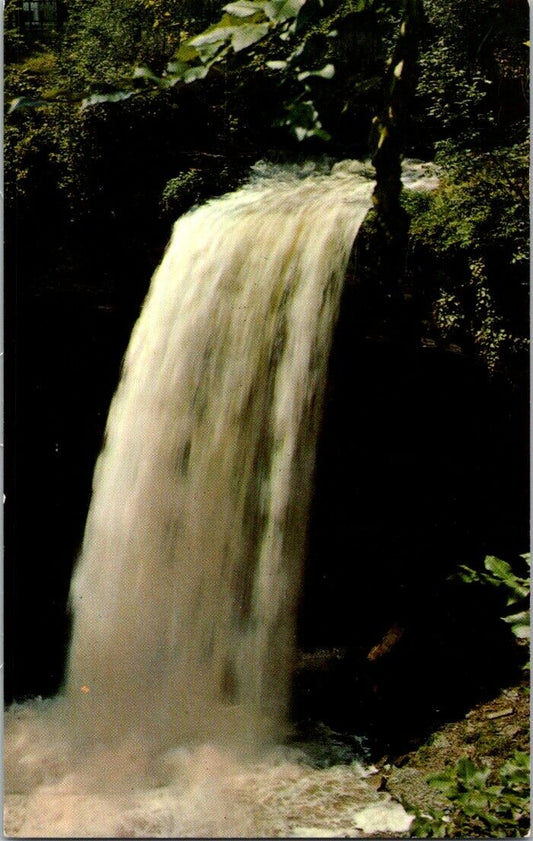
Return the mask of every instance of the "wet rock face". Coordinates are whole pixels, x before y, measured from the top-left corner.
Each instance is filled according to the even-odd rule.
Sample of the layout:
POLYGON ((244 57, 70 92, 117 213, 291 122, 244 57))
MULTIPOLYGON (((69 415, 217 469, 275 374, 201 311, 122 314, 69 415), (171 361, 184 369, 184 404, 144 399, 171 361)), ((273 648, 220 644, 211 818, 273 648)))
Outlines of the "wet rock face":
MULTIPOLYGON (((515 554, 525 544, 525 529, 515 530, 517 518, 510 512, 523 510, 524 470, 519 468, 523 440, 519 441, 520 418, 509 418, 510 403, 487 380, 484 373, 463 357, 422 349, 415 351, 394 344, 360 342, 348 359, 335 368, 335 357, 318 456, 313 517, 310 524, 308 594, 316 598, 308 633, 323 631, 333 637, 337 626, 347 633, 373 616, 380 636, 408 609, 420 611, 420 596, 427 596, 465 559, 477 560, 490 545, 515 554), (328 599, 335 616, 323 617, 329 594, 336 589, 336 599, 328 599)), ((343 644, 331 638, 331 644, 343 644)))
POLYGON ((304 696, 311 710, 335 727, 352 731, 356 723, 385 749, 423 734, 451 715, 463 715, 467 709, 516 677, 520 657, 508 628, 501 622, 497 595, 477 589, 473 592, 449 580, 461 562, 477 567, 488 552, 512 559, 527 547, 527 441, 524 397, 508 383, 490 377, 474 359, 457 352, 426 346, 421 335, 408 334, 402 342, 374 319, 361 288, 347 284, 330 365, 328 392, 318 454, 300 622, 300 645, 305 651, 328 648, 346 652, 318 670, 302 670, 297 677, 295 708, 302 712, 304 696))
POLYGON ((404 768, 393 767, 386 781, 386 789, 400 802, 405 800, 413 803, 420 804, 423 808, 444 809, 447 805, 446 799, 427 782, 427 773, 417 769, 408 767, 404 768))

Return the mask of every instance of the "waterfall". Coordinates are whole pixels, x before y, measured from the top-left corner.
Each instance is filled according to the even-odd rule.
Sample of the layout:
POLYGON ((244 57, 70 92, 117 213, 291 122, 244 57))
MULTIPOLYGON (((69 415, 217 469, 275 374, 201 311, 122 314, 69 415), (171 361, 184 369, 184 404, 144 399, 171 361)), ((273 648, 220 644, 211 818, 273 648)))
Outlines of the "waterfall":
POLYGON ((259 167, 248 186, 189 212, 178 221, 131 338, 98 461, 84 539, 70 589, 73 629, 64 691, 55 698, 13 705, 5 717, 5 824, 8 835, 28 837, 201 837, 354 836, 373 831, 402 832, 411 824, 402 807, 364 782, 368 771, 352 764, 317 770, 284 747, 295 640, 295 617, 327 364, 347 264, 354 239, 371 202, 373 184, 363 165, 347 161, 326 171, 259 167))
POLYGON ((295 612, 321 402, 329 351, 347 262, 355 235, 370 205, 373 184, 360 165, 352 163, 303 178, 289 170, 260 175, 242 189, 188 213, 178 221, 131 338, 94 477, 94 488, 84 541, 71 589, 74 624, 67 688, 82 725, 106 739, 133 732, 152 741, 220 740, 252 746, 283 736, 292 664, 295 612))

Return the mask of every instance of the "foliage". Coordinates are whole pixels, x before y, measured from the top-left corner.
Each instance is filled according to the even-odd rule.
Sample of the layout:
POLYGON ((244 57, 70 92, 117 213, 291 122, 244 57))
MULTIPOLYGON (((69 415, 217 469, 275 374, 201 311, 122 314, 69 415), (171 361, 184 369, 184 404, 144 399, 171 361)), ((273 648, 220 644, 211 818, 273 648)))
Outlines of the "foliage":
MULTIPOLYGON (((191 37, 177 39, 174 52, 163 73, 159 74, 151 67, 140 65, 134 69, 130 84, 118 90, 94 94, 84 100, 85 106, 128 98, 146 88, 157 91, 195 82, 206 78, 211 70, 227 63, 233 55, 244 52, 253 57, 256 45, 266 39, 268 54, 262 56, 262 71, 268 73, 279 73, 281 82, 291 88, 289 101, 284 104, 284 116, 279 118, 278 125, 287 126, 299 141, 313 136, 327 141, 330 136, 323 128, 313 97, 312 87, 315 79, 331 79, 335 74, 334 64, 328 61, 319 66, 313 63, 314 51, 306 36, 323 13, 324 0, 238 0, 224 6, 222 17, 202 32, 191 37)), ((373 5, 374 0, 359 0, 355 7, 357 11, 364 11, 373 5)), ((335 37, 336 33, 329 31, 328 38, 335 37)))
POLYGON ((426 3, 427 33, 419 58, 418 107, 425 136, 436 140, 451 137, 468 148, 487 148, 500 139, 510 120, 516 120, 521 109, 523 119, 527 118, 529 57, 525 42, 528 37, 528 12, 526 3, 518 2, 504 4, 498 0, 478 0, 474 15, 470 6, 461 0, 432 0, 426 3), (505 91, 514 104, 502 102, 501 94, 505 91))
MULTIPOLYGON (((39 52, 6 68, 6 96, 19 95, 19 104, 54 103, 47 109, 18 109, 6 126, 6 186, 10 197, 33 194, 36 203, 55 189, 65 195, 72 218, 105 216, 104 195, 122 220, 131 219, 132 197, 158 193, 152 212, 178 213, 211 192, 223 159, 242 162, 241 168, 276 148, 281 156, 299 154, 292 138, 309 141, 309 153, 326 151, 336 157, 368 155, 370 123, 387 97, 384 80, 387 57, 398 32, 400 3, 371 0, 189 0, 72 0, 61 48, 39 52), (94 106, 80 113, 68 103, 84 101, 94 106), (213 179, 188 174, 215 167, 213 179), (40 193, 46 169, 55 184, 40 193)), ((473 16, 461 0, 427 1, 428 26, 423 38, 419 88, 408 145, 422 144, 430 156, 435 137, 442 184, 431 196, 408 192, 403 201, 412 218, 407 274, 427 334, 441 344, 477 354, 492 372, 523 370, 528 329, 529 182, 525 123, 515 122, 503 138, 498 115, 504 107, 495 95, 503 82, 524 80, 523 14, 500 15, 499 0, 482 0, 473 16)))
POLYGON ((516 364, 514 359, 526 354, 528 343, 528 309, 529 199, 528 144, 526 140, 485 151, 466 150, 452 141, 439 143, 436 162, 440 170, 440 185, 437 191, 423 196, 405 195, 404 202, 411 213, 412 269, 426 274, 425 280, 416 282, 425 316, 440 341, 454 343, 466 350, 472 349, 485 363, 490 371, 510 369, 516 364), (433 270, 427 275, 425 266, 433 264, 433 270))
MULTIPOLYGON (((316 138, 327 141, 331 136, 323 127, 320 113, 332 96, 321 96, 323 83, 336 76, 336 58, 350 67, 352 85, 348 96, 343 91, 338 111, 350 112, 350 100, 354 98, 353 77, 363 63, 368 68, 360 84, 370 90, 368 76, 369 56, 381 63, 376 77, 382 79, 391 13, 375 0, 243 0, 225 5, 219 20, 201 31, 202 15, 192 17, 184 12, 189 4, 172 0, 115 0, 99 0, 89 7, 78 0, 73 6, 61 61, 63 81, 57 90, 50 90, 44 99, 54 100, 63 97, 81 102, 83 107, 120 102, 142 95, 155 95, 212 77, 215 70, 242 83, 247 76, 251 78, 246 87, 258 88, 263 81, 279 87, 277 127, 286 127, 297 140, 316 138), (352 24, 344 25, 354 16, 360 18, 368 33, 366 46, 359 32, 357 54, 350 50, 354 37, 352 24), (382 45, 376 50, 375 42, 377 29, 382 45), (316 93, 324 101, 317 107, 316 93), (340 35, 338 45, 332 44, 340 35), (190 28, 198 32, 191 36, 190 28)), ((42 103, 34 98, 18 97, 13 104, 13 110, 42 103)), ((218 3, 205 1, 212 14, 218 3)), ((379 96, 379 83, 371 85, 379 96)), ((343 89, 342 73, 338 89, 343 89)))
MULTIPOLYGON (((458 579, 466 583, 475 583, 487 585, 501 589, 505 595, 507 608, 520 605, 525 599, 529 599, 530 589, 530 578, 517 575, 509 563, 496 557, 489 555, 484 559, 485 572, 476 571, 465 565, 460 565, 460 571, 457 575, 458 579)), ((529 607, 518 612, 506 615, 503 619, 509 624, 514 635, 521 640, 528 640, 530 636, 530 616, 529 607)), ((530 561, 530 554, 521 555, 529 569, 530 561)))
POLYGON ((463 148, 450 140, 437 145, 436 163, 441 173, 440 189, 429 198, 428 213, 415 220, 416 231, 425 236, 442 253, 476 252, 482 255, 489 245, 506 247, 511 263, 526 262, 528 255, 528 216, 529 200, 528 169, 529 151, 527 141, 521 142, 483 152, 463 148))
POLYGON ((169 180, 164 187, 161 198, 161 205, 166 212, 172 211, 176 216, 185 209, 198 201, 202 192, 202 173, 198 170, 192 169, 169 180))
POLYGON ((525 834, 528 828, 529 816, 529 755, 515 750, 514 755, 497 772, 484 765, 478 766, 465 756, 456 765, 448 767, 444 771, 428 776, 428 782, 442 793, 450 802, 450 808, 445 810, 431 809, 415 811, 415 819, 411 827, 411 836, 420 838, 439 837, 459 838, 516 837, 518 833, 525 834))
POLYGON ((89 86, 106 84, 117 87, 126 81, 133 65, 149 62, 154 69, 163 69, 176 47, 190 28, 204 27, 220 6, 219 0, 152 0, 102 0, 89 4, 81 0, 72 0, 69 11, 69 20, 64 41, 64 71, 71 88, 79 84, 81 92, 89 86))
POLYGON ((19 9, 19 4, 18 0, 7 0, 4 4, 4 28, 3 32, 4 44, 4 57, 6 62, 11 62, 21 58, 30 48, 24 33, 17 25, 17 17, 19 9))

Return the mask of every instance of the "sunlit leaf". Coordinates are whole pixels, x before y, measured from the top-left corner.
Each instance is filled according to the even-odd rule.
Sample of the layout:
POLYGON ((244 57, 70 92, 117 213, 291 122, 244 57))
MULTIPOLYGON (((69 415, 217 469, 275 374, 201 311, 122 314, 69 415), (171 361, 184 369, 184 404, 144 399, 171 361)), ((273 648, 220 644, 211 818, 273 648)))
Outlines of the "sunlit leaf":
POLYGON ((183 78, 184 74, 190 69, 190 65, 184 62, 182 62, 175 60, 177 61, 171 61, 167 66, 166 72, 176 78, 183 78))
POLYGON ((18 97, 12 101, 8 113, 10 114, 18 110, 29 108, 36 108, 50 105, 50 103, 46 101, 41 99, 39 100, 26 97, 18 97))
POLYGON ((195 60, 199 57, 199 53, 197 49, 191 45, 190 40, 180 45, 175 55, 177 61, 187 63, 195 60))
POLYGON ((223 7, 225 11, 232 15, 239 17, 248 17, 258 13, 258 12, 263 10, 264 2, 262 3, 253 2, 253 0, 237 0, 237 2, 230 3, 228 6, 223 7))
POLYGON ((232 36, 235 31, 235 26, 216 26, 195 37, 189 42, 190 45, 197 48, 208 44, 212 44, 218 42, 223 42, 232 36))
POLYGON ((504 580, 513 574, 510 565, 506 562, 494 556, 488 555, 484 561, 485 568, 501 579, 504 580))
POLYGON ((305 4, 306 0, 271 0, 265 3, 264 10, 269 19, 276 23, 281 23, 285 21, 296 17, 301 9, 305 4))
POLYGON ((105 103, 114 103, 126 100, 135 95, 136 91, 126 91, 123 90, 119 91, 114 91, 109 93, 93 94, 82 101, 81 108, 83 110, 92 106, 105 103))
POLYGON ((198 48, 200 58, 203 63, 209 62, 213 59, 224 54, 224 45, 227 39, 223 39, 212 43, 205 43, 198 48))
POLYGON ((133 79, 146 79, 150 81, 158 82, 161 80, 148 67, 144 66, 139 66, 134 68, 132 76, 133 79))
POLYGON ((231 41, 232 46, 235 52, 237 52, 250 46, 263 38, 268 32, 270 27, 268 23, 254 24, 243 25, 235 29, 231 41))
POLYGON ((456 577, 465 583, 478 583, 484 580, 485 576, 465 565, 459 565, 459 571, 456 577))
POLYGON ((194 81, 205 78, 209 72, 210 67, 205 65, 201 65, 203 66, 193 67, 189 69, 184 73, 183 78, 184 82, 188 84, 194 81))
POLYGON ((149 83, 155 84, 159 88, 169 88, 173 83, 172 79, 159 77, 148 68, 143 66, 135 67, 132 76, 132 80, 143 80, 149 83))
POLYGON ((312 77, 318 77, 326 79, 331 79, 335 74, 335 68, 333 64, 326 64, 324 67, 318 70, 306 71, 299 73, 297 78, 301 81, 307 78, 312 77))
POLYGON ((509 616, 503 617, 503 621, 511 625, 511 629, 514 635, 519 639, 528 639, 530 635, 530 618, 529 611, 523 611, 509 616))

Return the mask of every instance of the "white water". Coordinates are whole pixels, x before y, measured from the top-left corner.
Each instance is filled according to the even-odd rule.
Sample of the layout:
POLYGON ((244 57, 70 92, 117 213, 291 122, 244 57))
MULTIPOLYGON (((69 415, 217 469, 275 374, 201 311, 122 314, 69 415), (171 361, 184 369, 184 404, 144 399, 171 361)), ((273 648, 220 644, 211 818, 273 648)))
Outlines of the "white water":
POLYGON ((344 766, 318 772, 275 746, 284 739, 294 650, 295 612, 326 366, 347 262, 355 235, 370 205, 373 185, 358 163, 337 164, 329 175, 310 172, 304 179, 282 169, 179 219, 164 258, 156 273, 125 358, 122 377, 109 414, 105 444, 95 469, 94 490, 82 550, 70 590, 74 623, 66 686, 60 698, 11 708, 6 717, 6 831, 11 835, 57 837, 358 835, 373 829, 399 831, 410 823, 402 809, 369 787, 360 768, 344 766))

